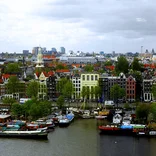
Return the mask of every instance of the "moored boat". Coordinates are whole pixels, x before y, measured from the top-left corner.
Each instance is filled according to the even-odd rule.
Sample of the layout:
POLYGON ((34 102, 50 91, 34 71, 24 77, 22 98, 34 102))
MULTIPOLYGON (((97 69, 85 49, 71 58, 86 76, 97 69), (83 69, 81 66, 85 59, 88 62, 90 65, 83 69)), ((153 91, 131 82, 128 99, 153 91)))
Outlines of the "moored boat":
POLYGON ((8 138, 12 137, 15 138, 19 138, 34 139, 47 139, 48 133, 47 131, 42 129, 43 130, 29 131, 10 131, 4 130, 6 131, 0 131, 0 137, 4 137, 8 138))
POLYGON ((74 114, 72 113, 70 113, 66 115, 61 116, 63 117, 59 119, 59 125, 60 127, 64 127, 69 126, 69 124, 73 121, 74 117, 74 114))

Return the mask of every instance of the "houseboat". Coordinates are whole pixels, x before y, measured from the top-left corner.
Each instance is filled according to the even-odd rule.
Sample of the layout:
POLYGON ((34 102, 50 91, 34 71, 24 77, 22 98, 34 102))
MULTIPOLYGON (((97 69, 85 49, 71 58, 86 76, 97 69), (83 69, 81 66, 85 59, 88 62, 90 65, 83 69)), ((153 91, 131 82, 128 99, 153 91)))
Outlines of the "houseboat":
POLYGON ((59 126, 61 127, 65 127, 69 126, 69 125, 74 119, 74 114, 72 112, 66 115, 62 115, 62 118, 59 119, 59 126))

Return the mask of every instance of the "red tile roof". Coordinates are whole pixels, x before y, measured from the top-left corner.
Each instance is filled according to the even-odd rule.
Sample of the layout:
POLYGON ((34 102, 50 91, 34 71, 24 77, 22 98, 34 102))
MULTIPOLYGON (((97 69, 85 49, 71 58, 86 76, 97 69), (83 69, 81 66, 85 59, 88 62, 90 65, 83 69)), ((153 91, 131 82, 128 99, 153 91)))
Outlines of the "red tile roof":
POLYGON ((144 64, 144 68, 150 68, 155 69, 156 67, 156 65, 154 64, 144 64))
POLYGON ((115 66, 105 66, 106 68, 110 70, 114 70, 115 68, 115 66))
POLYGON ((69 69, 60 69, 56 70, 57 73, 61 73, 70 72, 69 69))

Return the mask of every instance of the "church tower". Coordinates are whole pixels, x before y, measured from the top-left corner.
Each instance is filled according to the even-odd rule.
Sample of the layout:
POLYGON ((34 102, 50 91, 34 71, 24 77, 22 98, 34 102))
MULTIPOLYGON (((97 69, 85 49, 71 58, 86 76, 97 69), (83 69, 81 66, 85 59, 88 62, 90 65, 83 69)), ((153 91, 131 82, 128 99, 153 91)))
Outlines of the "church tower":
POLYGON ((44 67, 43 57, 42 52, 41 46, 40 48, 39 46, 37 58, 37 62, 36 67, 40 68, 38 67, 44 67))

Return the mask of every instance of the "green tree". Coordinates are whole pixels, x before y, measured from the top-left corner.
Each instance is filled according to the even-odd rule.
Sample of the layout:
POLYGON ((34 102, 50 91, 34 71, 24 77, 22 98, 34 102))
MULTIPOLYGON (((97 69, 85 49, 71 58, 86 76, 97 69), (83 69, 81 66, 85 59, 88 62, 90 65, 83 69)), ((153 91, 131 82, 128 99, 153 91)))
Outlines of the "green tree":
POLYGON ((141 122, 141 121, 146 122, 150 111, 150 106, 147 104, 139 104, 136 109, 136 115, 137 119, 141 122))
POLYGON ((64 97, 62 95, 58 97, 60 98, 57 99, 57 104, 59 108, 62 108, 64 104, 64 97))
POLYGON ((38 94, 39 86, 39 82, 35 81, 31 81, 28 86, 26 90, 27 96, 32 98, 33 97, 37 98, 38 94))
POLYGON ((62 95, 63 90, 64 86, 68 81, 68 79, 66 78, 61 78, 57 83, 56 88, 58 92, 62 95))
POLYGON ((153 84, 152 89, 153 98, 156 99, 156 84, 153 84))
POLYGON ((112 97, 117 104, 117 108, 118 106, 118 100, 119 98, 123 98, 124 97, 126 93, 125 94, 125 89, 121 88, 118 84, 116 84, 112 86, 110 90, 110 93, 111 99, 112 97))
POLYGON ((95 98, 97 102, 97 106, 98 104, 98 102, 102 92, 101 88, 99 86, 95 86, 94 90, 95 98))
POLYGON ((94 69, 93 65, 89 64, 84 67, 84 71, 88 72, 92 72, 94 69))
POLYGON ((13 98, 6 97, 2 99, 2 101, 4 104, 8 104, 11 105, 17 101, 13 98))
POLYGON ((17 76, 10 76, 8 83, 6 84, 7 92, 10 94, 18 92, 19 88, 18 89, 19 84, 19 80, 18 80, 17 76))
POLYGON ((108 60, 109 61, 104 62, 104 66, 111 66, 112 64, 112 62, 108 60))
POLYGON ((85 86, 83 86, 81 92, 81 97, 83 98, 83 102, 85 100, 87 92, 87 87, 85 86))
POLYGON ((17 118, 17 120, 20 116, 24 114, 23 106, 17 103, 13 103, 11 107, 11 114, 17 118))
POLYGON ((56 65, 56 70, 59 69, 59 70, 63 69, 67 69, 67 67, 66 67, 61 63, 60 63, 56 65))
POLYGON ((120 58, 119 56, 115 67, 116 74, 117 72, 118 74, 122 72, 125 74, 128 73, 129 65, 128 61, 127 60, 124 56, 120 56, 120 58))
POLYGON ((5 73, 14 74, 12 73, 17 73, 21 72, 20 65, 17 63, 11 63, 7 64, 7 65, 4 71, 5 73))
POLYGON ((156 121, 156 103, 152 103, 150 107, 150 113, 153 118, 151 119, 155 121, 156 121))
POLYGON ((62 91, 62 95, 69 100, 68 101, 68 103, 71 98, 73 93, 74 93, 74 89, 73 84, 69 79, 65 84, 62 91))
POLYGON ((140 64, 138 58, 135 57, 131 65, 131 66, 134 72, 135 71, 141 71, 142 67, 141 62, 140 64))

